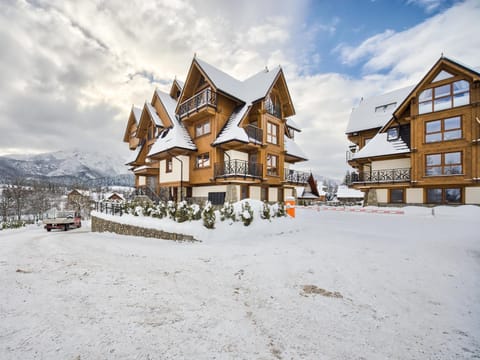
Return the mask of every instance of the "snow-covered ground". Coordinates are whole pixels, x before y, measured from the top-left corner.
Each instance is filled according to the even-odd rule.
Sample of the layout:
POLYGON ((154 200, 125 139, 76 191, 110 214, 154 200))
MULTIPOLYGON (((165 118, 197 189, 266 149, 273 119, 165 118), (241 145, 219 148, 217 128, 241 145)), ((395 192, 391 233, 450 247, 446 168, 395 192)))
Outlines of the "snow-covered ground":
POLYGON ((88 226, 68 232, 47 232, 39 227, 0 231, 0 359, 456 359, 480 359, 480 238, 478 226, 480 208, 466 206, 458 208, 436 208, 434 217, 430 209, 406 207, 404 215, 324 211, 312 209, 297 209, 297 218, 269 222, 256 219, 249 228, 240 224, 218 223, 215 231, 204 229, 198 224, 182 224, 184 231, 194 233, 202 242, 184 243, 89 232, 88 226))

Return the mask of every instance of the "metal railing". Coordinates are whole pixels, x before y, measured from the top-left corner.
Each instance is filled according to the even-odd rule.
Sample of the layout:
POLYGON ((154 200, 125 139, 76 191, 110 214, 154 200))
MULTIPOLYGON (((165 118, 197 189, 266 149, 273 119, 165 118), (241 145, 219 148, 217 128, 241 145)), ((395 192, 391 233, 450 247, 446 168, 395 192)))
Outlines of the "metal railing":
POLYGON ((215 178, 222 177, 243 177, 262 178, 263 172, 263 168, 262 164, 253 162, 249 162, 244 160, 239 160, 235 159, 219 163, 215 163, 214 168, 214 174, 215 178))
POLYGON ((284 169, 284 180, 287 182, 291 183, 306 184, 310 175, 310 173, 306 172, 298 171, 290 169, 284 169))
POLYGON ((248 136, 250 141, 258 142, 258 143, 262 144, 263 142, 263 130, 253 125, 250 124, 245 127, 245 130, 248 136))
POLYGON ((105 214, 122 216, 125 212, 125 204, 121 203, 113 202, 100 201, 95 203, 95 210, 98 212, 105 213, 105 214))
POLYGON ((388 183, 403 182, 407 182, 411 180, 411 168, 398 168, 396 169, 387 169, 366 171, 357 173, 351 173, 347 182, 350 184, 357 183, 388 183))
POLYGON ((189 115, 190 113, 198 111, 203 108, 209 106, 216 108, 217 101, 217 97, 215 92, 208 88, 188 99, 180 104, 179 111, 179 117, 183 118, 189 115))

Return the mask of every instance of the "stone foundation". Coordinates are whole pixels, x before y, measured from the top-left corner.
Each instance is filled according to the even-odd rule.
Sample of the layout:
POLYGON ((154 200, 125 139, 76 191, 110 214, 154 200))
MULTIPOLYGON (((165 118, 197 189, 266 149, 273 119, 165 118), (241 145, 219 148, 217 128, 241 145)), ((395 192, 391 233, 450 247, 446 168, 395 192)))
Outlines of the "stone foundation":
POLYGON ((123 224, 99 218, 92 216, 91 221, 91 232, 108 232, 115 233, 120 235, 124 235, 137 236, 161 239, 167 240, 182 241, 198 241, 193 236, 189 235, 166 232, 161 230, 144 228, 131 225, 123 224))

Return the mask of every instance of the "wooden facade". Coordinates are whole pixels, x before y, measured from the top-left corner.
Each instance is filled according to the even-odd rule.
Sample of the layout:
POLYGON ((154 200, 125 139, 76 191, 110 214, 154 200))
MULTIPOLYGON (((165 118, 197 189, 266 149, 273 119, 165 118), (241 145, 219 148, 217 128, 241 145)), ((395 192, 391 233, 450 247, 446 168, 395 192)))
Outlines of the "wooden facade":
POLYGON ((200 201, 208 199, 216 203, 239 200, 246 197, 271 201, 283 201, 285 197, 294 195, 295 185, 306 183, 308 175, 295 171, 292 165, 307 158, 301 153, 287 149, 285 141, 293 142, 293 132, 300 130, 289 127, 288 120, 295 112, 281 67, 272 72, 266 70, 242 82, 235 79, 194 57, 184 84, 175 79, 168 95, 156 90, 150 103, 145 105, 137 124, 133 115, 133 108, 128 121, 124 139, 134 154, 128 163, 136 177, 136 187, 147 191, 155 197, 166 200, 179 200, 187 198, 200 201))
POLYGON ((423 78, 395 108, 390 119, 380 128, 347 133, 348 139, 355 144, 356 152, 347 157, 349 164, 358 171, 351 176, 351 186, 367 192, 368 203, 402 204, 480 204, 480 107, 480 74, 472 69, 447 58, 441 57, 423 78), (376 132, 371 142, 365 145, 364 140, 376 132))

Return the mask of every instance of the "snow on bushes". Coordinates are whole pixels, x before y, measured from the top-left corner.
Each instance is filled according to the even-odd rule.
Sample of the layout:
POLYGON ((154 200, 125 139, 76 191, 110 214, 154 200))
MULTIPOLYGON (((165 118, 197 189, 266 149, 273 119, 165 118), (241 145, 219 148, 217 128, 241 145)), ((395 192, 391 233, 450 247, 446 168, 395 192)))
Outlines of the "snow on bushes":
POLYGON ((215 222, 218 217, 222 221, 229 221, 231 224, 237 221, 241 221, 245 226, 249 226, 253 222, 254 218, 259 218, 270 221, 273 218, 286 216, 285 205, 281 203, 268 204, 266 201, 262 202, 257 200, 247 199, 234 203, 227 202, 217 210, 208 200, 203 208, 197 204, 193 204, 189 205, 185 200, 178 203, 171 201, 156 204, 146 201, 136 201, 123 204, 122 212, 135 216, 151 217, 161 219, 168 218, 179 223, 190 221, 198 221, 202 219, 205 227, 211 229, 215 228, 215 222))

